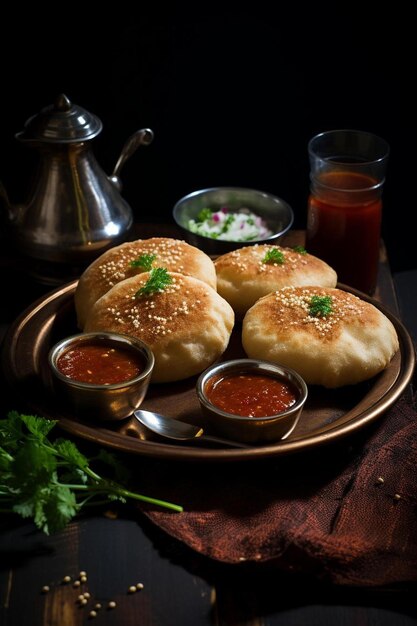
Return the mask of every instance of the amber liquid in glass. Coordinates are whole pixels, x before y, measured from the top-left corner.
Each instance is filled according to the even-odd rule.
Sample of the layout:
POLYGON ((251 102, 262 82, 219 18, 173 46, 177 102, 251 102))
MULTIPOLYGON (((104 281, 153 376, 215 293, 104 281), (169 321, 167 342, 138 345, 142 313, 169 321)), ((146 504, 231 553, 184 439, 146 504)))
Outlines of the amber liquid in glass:
POLYGON ((376 288, 380 242, 382 204, 379 189, 371 189, 377 182, 371 177, 353 172, 335 171, 321 175, 312 186, 312 191, 309 197, 306 248, 308 252, 322 259, 335 269, 338 275, 338 281, 368 294, 372 294, 376 288))

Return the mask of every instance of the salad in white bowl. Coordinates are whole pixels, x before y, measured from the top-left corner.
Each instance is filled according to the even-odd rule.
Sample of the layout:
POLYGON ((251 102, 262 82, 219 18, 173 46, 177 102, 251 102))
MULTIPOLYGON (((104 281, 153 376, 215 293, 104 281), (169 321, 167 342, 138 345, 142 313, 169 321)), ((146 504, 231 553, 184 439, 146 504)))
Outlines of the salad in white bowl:
POLYGON ((229 210, 226 206, 219 210, 213 211, 209 208, 205 208, 201 210, 196 219, 190 219, 188 223, 189 229, 193 232, 203 236, 226 241, 239 241, 243 242, 268 238, 273 234, 263 219, 249 209, 243 208, 238 212, 229 210))

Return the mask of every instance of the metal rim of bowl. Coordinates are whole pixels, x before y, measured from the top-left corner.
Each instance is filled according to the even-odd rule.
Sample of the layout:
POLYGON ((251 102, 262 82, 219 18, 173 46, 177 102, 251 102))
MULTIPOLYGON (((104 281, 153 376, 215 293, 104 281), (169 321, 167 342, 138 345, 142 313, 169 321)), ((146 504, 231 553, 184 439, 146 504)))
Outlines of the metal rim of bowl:
POLYGON ((203 240, 218 241, 222 243, 238 243, 243 245, 258 242, 266 242, 282 236, 290 229, 294 222, 294 212, 291 206, 286 201, 279 197, 267 192, 252 188, 232 186, 223 186, 219 187, 209 187, 191 192, 178 200, 173 207, 173 214, 174 220, 179 227, 186 231, 203 240), (180 210, 185 202, 193 199, 207 193, 217 192, 215 191, 250 192, 268 198, 283 206, 287 209, 289 217, 287 225, 281 230, 274 233, 266 238, 252 240, 249 242, 241 242, 234 240, 220 240, 205 236, 198 233, 194 233, 188 229, 186 225, 180 220, 179 215, 180 210))
POLYGON ((209 411, 214 411, 227 419, 232 419, 244 423, 253 423, 257 421, 275 421, 279 419, 291 416, 303 407, 308 397, 308 388, 306 383, 299 373, 288 367, 269 361, 253 359, 234 359, 211 366, 201 373, 196 384, 196 389, 199 400, 209 411), (207 382, 213 375, 224 373, 247 373, 255 370, 266 373, 282 380, 288 379, 297 389, 299 396, 295 403, 286 410, 276 414, 262 417, 256 417, 242 416, 224 411, 209 401, 205 393, 204 389, 207 382))
POLYGON ((48 362, 51 370, 55 376, 65 384, 84 389, 104 389, 113 390, 125 387, 141 381, 151 374, 154 367, 155 359, 152 351, 147 344, 136 338, 121 334, 101 331, 95 331, 87 333, 78 333, 60 340, 51 348, 48 354, 48 362), (118 383, 108 384, 97 384, 78 381, 63 374, 57 367, 56 362, 59 356, 72 344, 91 342, 93 340, 99 341, 103 340, 109 343, 114 342, 126 347, 127 346, 134 349, 138 349, 144 357, 145 363, 144 370, 136 377, 118 383))

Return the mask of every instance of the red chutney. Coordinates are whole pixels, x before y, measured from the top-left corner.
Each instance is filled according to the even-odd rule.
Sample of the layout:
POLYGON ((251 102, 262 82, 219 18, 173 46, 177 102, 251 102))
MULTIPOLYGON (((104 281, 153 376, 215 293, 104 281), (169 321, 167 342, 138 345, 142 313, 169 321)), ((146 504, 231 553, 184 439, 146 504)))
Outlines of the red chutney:
POLYGON ((80 382, 102 385, 108 385, 131 380, 143 372, 145 367, 144 360, 137 354, 130 350, 97 343, 81 343, 69 349, 59 356, 56 365, 60 372, 70 378, 80 382))
POLYGON ((207 397, 211 403, 226 412, 244 417, 264 417, 278 414, 286 410, 296 402, 298 396, 294 387, 286 381, 260 374, 238 374, 229 376, 217 375, 210 378, 207 382, 204 390, 207 397))
POLYGON ((356 288, 371 295, 376 285, 380 240, 382 205, 380 190, 371 189, 377 183, 372 177, 352 172, 333 171, 322 175, 313 186, 309 201, 306 247, 308 252, 324 260, 336 270, 339 281, 356 288))

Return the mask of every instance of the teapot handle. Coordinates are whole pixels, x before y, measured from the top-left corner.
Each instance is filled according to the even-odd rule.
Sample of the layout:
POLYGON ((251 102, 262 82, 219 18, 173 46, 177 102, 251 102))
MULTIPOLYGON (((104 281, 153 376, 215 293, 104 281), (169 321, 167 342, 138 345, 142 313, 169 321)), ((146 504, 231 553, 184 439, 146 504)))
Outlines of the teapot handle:
POLYGON ((148 145, 152 142, 154 135, 153 131, 149 128, 145 128, 137 131, 132 135, 128 139, 125 143, 111 175, 109 179, 117 188, 120 192, 122 185, 119 174, 124 164, 134 153, 140 145, 148 145))

